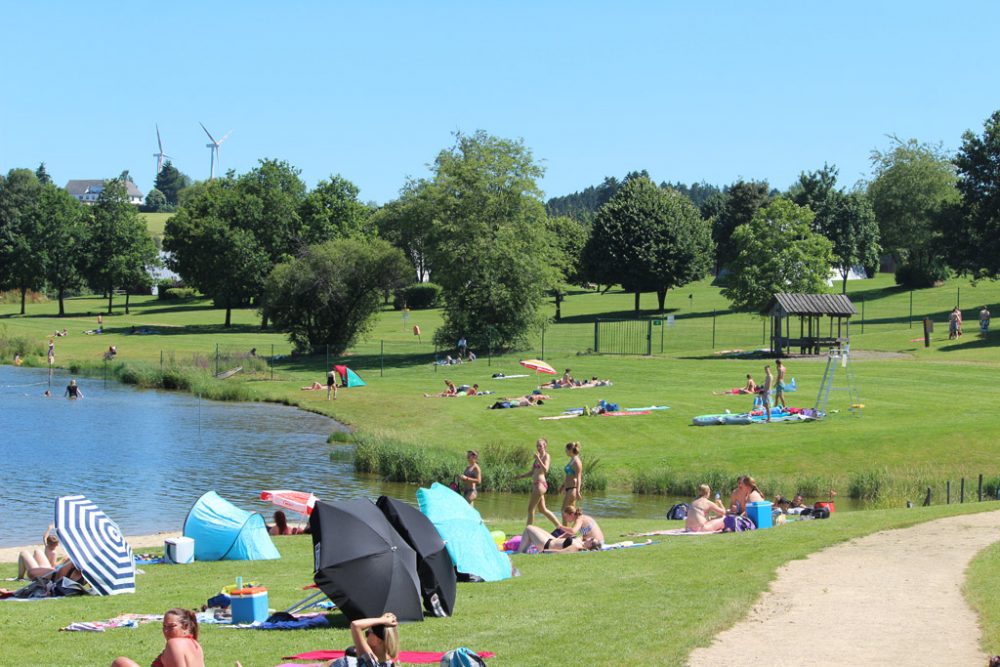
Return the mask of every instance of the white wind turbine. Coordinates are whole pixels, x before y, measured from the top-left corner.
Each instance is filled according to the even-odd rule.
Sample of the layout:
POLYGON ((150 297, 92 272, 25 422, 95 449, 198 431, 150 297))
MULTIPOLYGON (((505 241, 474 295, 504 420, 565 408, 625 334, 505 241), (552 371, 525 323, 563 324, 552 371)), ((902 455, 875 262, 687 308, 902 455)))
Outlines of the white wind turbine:
POLYGON ((220 140, 216 141, 203 124, 199 122, 199 123, 212 142, 212 143, 205 145, 211 149, 211 157, 210 180, 214 178, 215 172, 215 168, 217 163, 221 164, 219 156, 219 148, 232 132, 234 130, 231 130, 224 135, 220 140))
POLYGON ((156 129, 159 152, 152 155, 157 158, 157 160, 156 177, 161 173, 165 159, 170 160, 172 158, 164 153, 162 143, 157 123, 156 129))

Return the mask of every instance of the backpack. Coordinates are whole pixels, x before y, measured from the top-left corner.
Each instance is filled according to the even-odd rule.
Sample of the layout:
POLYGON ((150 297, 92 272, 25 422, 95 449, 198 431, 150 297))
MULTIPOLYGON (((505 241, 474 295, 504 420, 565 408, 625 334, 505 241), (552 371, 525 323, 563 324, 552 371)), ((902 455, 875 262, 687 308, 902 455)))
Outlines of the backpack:
POLYGON ((685 520, 688 514, 690 507, 689 503, 680 503, 672 506, 667 512, 666 517, 669 520, 685 520))
POLYGON ((478 654, 465 647, 461 647, 445 653, 440 662, 441 667, 486 667, 486 664, 478 654))
POLYGON ((727 515, 724 520, 724 527, 723 532, 741 532, 755 530, 756 527, 751 520, 744 516, 740 515, 727 515))

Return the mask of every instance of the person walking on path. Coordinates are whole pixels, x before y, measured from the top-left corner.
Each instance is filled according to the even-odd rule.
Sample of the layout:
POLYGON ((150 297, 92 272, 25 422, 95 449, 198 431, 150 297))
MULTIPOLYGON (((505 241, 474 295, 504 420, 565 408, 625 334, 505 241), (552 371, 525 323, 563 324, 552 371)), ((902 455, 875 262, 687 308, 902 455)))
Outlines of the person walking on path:
POLYGON ((785 386, 786 368, 779 358, 777 361, 777 375, 775 387, 775 405, 780 402, 782 409, 786 408, 784 393, 785 386))
POLYGON ((771 422, 771 392, 774 379, 770 365, 765 365, 765 379, 761 391, 761 398, 766 414, 766 422, 771 422))

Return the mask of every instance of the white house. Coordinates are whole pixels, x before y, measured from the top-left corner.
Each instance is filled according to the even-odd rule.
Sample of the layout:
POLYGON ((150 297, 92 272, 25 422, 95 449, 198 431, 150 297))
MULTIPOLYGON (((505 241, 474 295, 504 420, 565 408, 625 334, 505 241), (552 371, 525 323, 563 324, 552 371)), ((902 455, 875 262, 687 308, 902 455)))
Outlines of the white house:
MULTIPOLYGON (((69 194, 85 204, 94 204, 104 187, 105 179, 100 179, 96 180, 69 180, 65 188, 69 194)), ((143 204, 144 197, 135 184, 130 181, 125 182, 129 202, 134 205, 138 206, 143 204)))

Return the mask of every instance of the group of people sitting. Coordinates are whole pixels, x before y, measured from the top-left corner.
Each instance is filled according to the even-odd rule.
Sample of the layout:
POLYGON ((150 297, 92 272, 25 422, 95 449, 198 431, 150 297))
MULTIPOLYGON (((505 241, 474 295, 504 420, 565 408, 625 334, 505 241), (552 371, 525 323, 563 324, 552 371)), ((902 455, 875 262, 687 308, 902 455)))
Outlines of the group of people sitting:
POLYGON ((721 503, 719 493, 713 501, 711 497, 711 488, 706 484, 699 485, 699 496, 691 502, 685 522, 685 531, 690 532, 721 532, 727 528, 727 517, 741 517, 746 519, 748 504, 765 500, 753 477, 749 476, 743 476, 738 479, 737 486, 732 492, 728 509, 721 503))
POLYGON ((587 388, 607 386, 611 386, 611 381, 599 379, 597 376, 592 376, 590 380, 576 380, 571 373, 571 369, 567 368, 562 376, 540 386, 543 388, 557 389, 564 388, 587 388))
POLYGON ((432 394, 424 394, 424 398, 441 397, 459 397, 474 396, 486 393, 493 393, 480 391, 478 384, 468 385, 457 385, 449 379, 445 379, 444 382, 446 386, 445 390, 441 392, 432 394))

